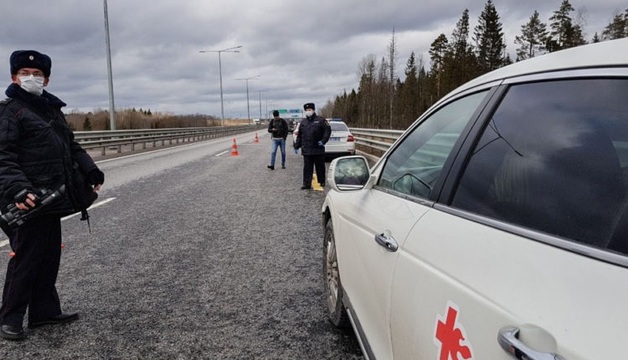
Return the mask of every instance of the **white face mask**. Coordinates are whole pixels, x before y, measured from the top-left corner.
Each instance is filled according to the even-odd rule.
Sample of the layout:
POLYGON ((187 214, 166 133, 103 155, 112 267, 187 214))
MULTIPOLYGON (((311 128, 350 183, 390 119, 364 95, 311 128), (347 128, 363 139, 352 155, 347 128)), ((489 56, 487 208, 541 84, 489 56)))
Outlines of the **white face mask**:
POLYGON ((44 85, 44 77, 38 77, 31 75, 28 76, 19 76, 20 84, 21 88, 30 93, 36 95, 40 95, 43 93, 44 85))
POLYGON ((305 110, 305 115, 308 117, 312 117, 314 115, 314 111, 312 110, 307 110, 306 112, 305 110))

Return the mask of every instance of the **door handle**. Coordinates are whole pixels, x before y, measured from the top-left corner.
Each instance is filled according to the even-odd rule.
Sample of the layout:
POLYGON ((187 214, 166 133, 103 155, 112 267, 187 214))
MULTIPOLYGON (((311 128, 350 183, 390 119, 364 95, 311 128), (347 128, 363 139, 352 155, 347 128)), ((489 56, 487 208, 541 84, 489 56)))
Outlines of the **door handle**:
POLYGON ((392 236, 388 235, 388 231, 385 233, 375 235, 375 240, 379 245, 384 247, 387 250, 391 252, 395 252, 398 250, 399 246, 397 242, 392 236))
POLYGON ((518 339, 519 329, 515 327, 505 327, 500 329, 498 335, 498 341, 502 349, 517 359, 522 360, 565 360, 564 358, 557 354, 537 351, 527 346, 521 341, 518 339))

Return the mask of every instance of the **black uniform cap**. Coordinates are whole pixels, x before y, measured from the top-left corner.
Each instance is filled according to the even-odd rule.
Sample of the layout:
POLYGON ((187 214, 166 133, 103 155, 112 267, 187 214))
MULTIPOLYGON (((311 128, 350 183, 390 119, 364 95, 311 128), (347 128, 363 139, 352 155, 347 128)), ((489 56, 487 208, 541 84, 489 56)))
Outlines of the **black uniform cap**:
POLYGON ((13 52, 10 57, 10 67, 11 75, 16 75, 19 70, 23 68, 35 68, 41 70, 44 74, 45 77, 49 77, 51 72, 51 57, 33 50, 19 50, 13 52))

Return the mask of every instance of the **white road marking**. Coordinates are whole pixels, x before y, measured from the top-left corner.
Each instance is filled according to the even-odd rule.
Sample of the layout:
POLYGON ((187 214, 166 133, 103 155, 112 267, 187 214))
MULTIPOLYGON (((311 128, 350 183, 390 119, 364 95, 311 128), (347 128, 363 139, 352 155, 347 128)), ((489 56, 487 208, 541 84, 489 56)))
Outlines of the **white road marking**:
MULTIPOLYGON (((116 199, 115 197, 112 197, 96 203, 89 207, 88 210, 90 210, 105 204, 116 199)), ((80 212, 62 218, 61 221, 66 220, 74 217, 80 215, 80 212)))
MULTIPOLYGON (((96 203, 91 206, 88 210, 98 207, 116 199, 115 197, 112 197, 96 203)), ((9 240, 1 240, 0 243, 0 248, 1 248, 8 245, 9 244, 9 240)), ((77 213, 62 218, 61 221, 66 220, 76 216, 80 214, 81 213, 77 213)))

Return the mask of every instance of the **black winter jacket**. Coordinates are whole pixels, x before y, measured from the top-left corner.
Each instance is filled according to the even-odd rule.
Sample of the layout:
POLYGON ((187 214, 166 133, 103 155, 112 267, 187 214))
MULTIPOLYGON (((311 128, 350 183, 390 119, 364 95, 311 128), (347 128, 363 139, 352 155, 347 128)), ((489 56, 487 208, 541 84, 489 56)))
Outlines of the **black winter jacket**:
POLYGON ((286 139, 289 131, 288 130, 288 126, 287 121, 282 118, 278 118, 280 119, 271 119, 269 123, 268 130, 268 132, 272 134, 271 137, 274 138, 281 138, 286 139), (277 128, 277 131, 272 131, 273 128, 277 128))
POLYGON ((325 119, 315 114, 311 118, 305 117, 299 124, 298 135, 294 147, 296 149, 302 148, 302 155, 306 156, 311 155, 325 155, 325 148, 324 146, 328 141, 331 134, 331 128, 325 119), (322 141, 323 146, 318 145, 318 141, 322 141))
POLYGON ((0 103, 0 209, 6 209, 7 205, 15 202, 13 197, 23 189, 33 190, 42 189, 55 190, 64 185, 66 186, 66 195, 63 200, 53 204, 48 208, 42 208, 41 213, 51 213, 65 215, 79 211, 67 195, 75 190, 70 180, 73 166, 77 165, 87 174, 91 171, 100 171, 92 159, 74 139, 74 136, 60 109, 67 104, 45 90, 40 97, 29 93, 13 82, 6 90, 6 94, 9 98, 0 103))

